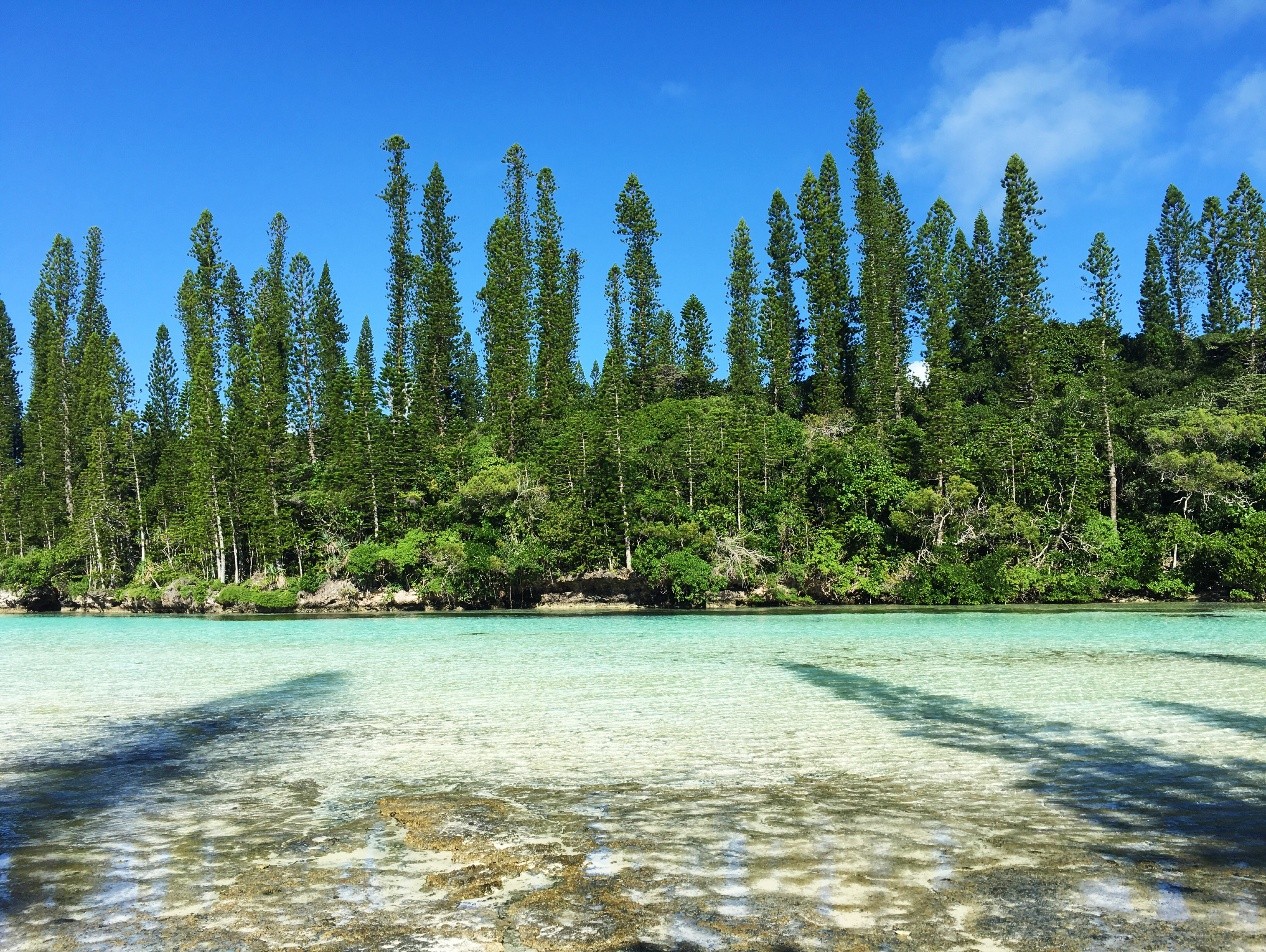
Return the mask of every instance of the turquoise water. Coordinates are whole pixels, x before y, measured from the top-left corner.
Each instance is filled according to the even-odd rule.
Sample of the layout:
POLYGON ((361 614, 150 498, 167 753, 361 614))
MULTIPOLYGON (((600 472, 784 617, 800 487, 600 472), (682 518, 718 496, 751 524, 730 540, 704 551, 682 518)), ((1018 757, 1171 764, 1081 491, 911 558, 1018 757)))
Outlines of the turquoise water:
POLYGON ((0 617, 0 948, 262 948, 281 947, 471 949, 666 948, 1266 948, 1266 613, 1253 608, 1160 610, 925 611, 646 615, 447 615, 249 620, 142 617, 0 617))

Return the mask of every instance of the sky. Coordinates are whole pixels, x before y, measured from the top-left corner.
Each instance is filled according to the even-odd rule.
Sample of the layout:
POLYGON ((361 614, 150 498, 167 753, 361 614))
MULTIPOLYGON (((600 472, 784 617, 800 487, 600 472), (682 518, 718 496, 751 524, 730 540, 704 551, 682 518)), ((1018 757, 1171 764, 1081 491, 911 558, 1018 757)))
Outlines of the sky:
POLYGON ((1054 3, 885 4, 841 2, 546 3, 25 4, 7 0, 0 9, 0 290, 25 350, 30 328, 28 304, 45 253, 58 232, 77 242, 93 224, 104 230, 106 306, 141 384, 159 322, 176 327, 173 299, 187 267, 188 233, 204 207, 215 215, 225 255, 246 277, 265 261, 268 221, 279 210, 290 220, 290 249, 329 263, 352 333, 367 313, 381 341, 385 318, 388 220, 378 194, 385 181, 383 139, 398 132, 411 143, 410 170, 419 183, 438 161, 449 184, 462 248, 458 276, 468 328, 475 330, 486 230, 502 208, 500 159, 510 144, 521 143, 533 167, 554 170, 566 241, 584 255, 580 357, 586 368, 603 353, 603 276, 623 255, 612 225, 614 203, 629 173, 636 173, 653 202, 662 236, 656 247, 664 304, 676 310, 692 292, 707 306, 721 365, 729 239, 739 218, 746 218, 761 249, 770 195, 780 188, 792 201, 805 172, 830 151, 847 167, 846 134, 858 88, 869 91, 885 131, 879 163, 895 175, 917 224, 938 194, 950 201, 967 232, 980 208, 996 223, 1003 167, 1013 151, 1024 157, 1043 195, 1044 227, 1038 241, 1055 310, 1068 321, 1087 313, 1078 267, 1095 233, 1102 230, 1121 255, 1125 324, 1132 327, 1146 236, 1155 226, 1166 185, 1176 183, 1197 210, 1207 194, 1228 195, 1242 171, 1266 185, 1266 0, 1070 0, 1054 3))

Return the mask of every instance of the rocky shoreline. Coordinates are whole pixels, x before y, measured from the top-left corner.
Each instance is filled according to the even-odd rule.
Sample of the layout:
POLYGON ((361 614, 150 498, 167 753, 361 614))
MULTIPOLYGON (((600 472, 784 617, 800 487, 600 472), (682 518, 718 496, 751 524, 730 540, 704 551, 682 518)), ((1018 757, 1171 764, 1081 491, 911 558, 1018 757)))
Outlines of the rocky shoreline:
MULTIPOLYGON (((181 579, 159 588, 96 591, 76 595, 51 589, 24 590, 0 589, 0 613, 171 614, 367 614, 504 609, 504 605, 442 604, 420 592, 392 587, 363 590, 347 579, 330 579, 313 592, 289 592, 283 587, 259 590, 259 594, 293 594, 293 602, 281 598, 271 605, 224 599, 221 594, 236 586, 227 586, 217 591, 192 579, 181 579)), ((625 571, 598 571, 558 580, 530 593, 528 604, 517 604, 512 607, 557 612, 596 610, 611 611, 668 608, 641 576, 625 571)), ((722 591, 706 604, 709 609, 768 607, 783 604, 763 587, 747 591, 722 591)))

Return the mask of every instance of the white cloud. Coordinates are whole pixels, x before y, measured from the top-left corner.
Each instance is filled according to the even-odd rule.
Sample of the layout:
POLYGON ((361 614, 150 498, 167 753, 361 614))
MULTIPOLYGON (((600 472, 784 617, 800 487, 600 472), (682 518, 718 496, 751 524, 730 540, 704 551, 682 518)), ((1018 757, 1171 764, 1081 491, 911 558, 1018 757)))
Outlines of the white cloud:
POLYGON ((1252 164, 1257 169, 1266 169, 1266 143, 1261 134, 1266 125, 1266 67, 1249 72, 1230 82, 1205 105, 1198 135, 1203 139, 1206 158, 1218 158, 1232 155, 1252 164))
POLYGON ((677 99, 682 99, 688 97, 693 91, 689 85, 683 82, 677 81, 663 81, 660 86, 660 94, 668 98, 677 99))
POLYGON ((897 143, 903 160, 940 171, 942 194, 965 215, 979 206, 997 206, 999 182, 1008 157, 1018 151, 1040 183, 1113 154, 1124 154, 1137 146, 1151 126, 1156 108, 1151 96, 1141 88, 1127 86, 1114 76, 1104 56, 1096 51, 1107 37, 1125 30, 1131 14, 1126 5, 1095 0, 1070 0, 1064 5, 1041 11, 1022 27, 975 34, 943 46, 935 59, 939 80, 925 108, 897 143))

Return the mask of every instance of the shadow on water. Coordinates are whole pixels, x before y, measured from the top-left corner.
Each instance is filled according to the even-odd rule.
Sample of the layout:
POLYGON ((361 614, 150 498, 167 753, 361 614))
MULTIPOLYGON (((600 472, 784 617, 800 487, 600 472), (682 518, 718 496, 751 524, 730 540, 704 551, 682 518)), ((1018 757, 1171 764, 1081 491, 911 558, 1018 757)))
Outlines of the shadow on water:
POLYGON ((1156 709, 1187 716, 1210 726, 1236 731, 1253 736, 1266 738, 1266 717, 1229 710, 1179 702, 1146 700, 1139 702, 1156 709))
POLYGON ((1136 836, 1167 834, 1185 838, 1174 862, 1197 858, 1220 864, 1242 863, 1259 870, 1266 868, 1266 764, 1252 761, 1212 762, 1177 754, 1152 745, 1127 741, 1107 732, 1080 728, 1066 723, 1038 721, 1024 714, 807 664, 784 664, 786 668, 808 682, 901 724, 905 734, 952 748, 998 758, 1027 767, 1030 778, 1025 787, 1072 810, 1101 827, 1136 836))
POLYGON ((1183 650, 1163 650, 1155 653, 1162 655, 1188 660, 1204 661, 1232 665, 1266 669, 1266 658, 1247 655, 1189 651, 1183 650))
POLYGON ((202 772, 214 745, 221 741, 256 736, 265 731, 278 731, 310 712, 309 706, 341 686, 345 676, 336 672, 323 672, 114 726, 90 741, 8 763, 4 771, 17 779, 0 786, 0 853, 12 856, 7 890, 0 881, 0 912, 14 913, 39 898, 37 884, 24 882, 15 852, 81 825, 99 813, 137 799, 172 782, 202 772))

